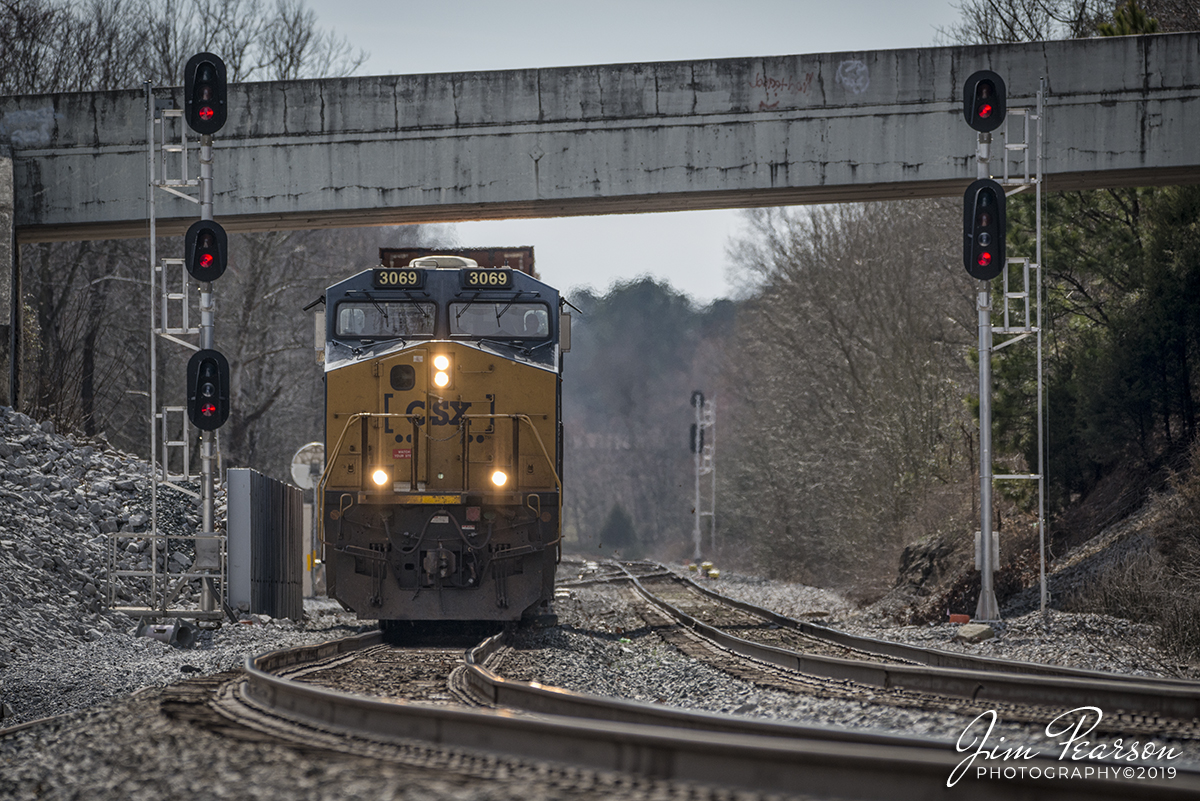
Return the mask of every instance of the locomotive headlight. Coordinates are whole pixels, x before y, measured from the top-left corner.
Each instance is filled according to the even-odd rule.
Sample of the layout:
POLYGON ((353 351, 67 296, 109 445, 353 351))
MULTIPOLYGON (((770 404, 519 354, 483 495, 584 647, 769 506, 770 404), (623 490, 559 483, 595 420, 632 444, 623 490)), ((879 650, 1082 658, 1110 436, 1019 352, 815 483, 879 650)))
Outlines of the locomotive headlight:
POLYGON ((436 371, 433 377, 433 382, 437 388, 442 389, 449 387, 452 383, 451 378, 451 360, 446 354, 439 354, 433 357, 433 365, 436 371))
POLYGON ((388 472, 382 468, 377 468, 372 475, 372 479, 375 484, 382 487, 388 483, 390 477, 388 472))
POLYGON ((505 472, 501 470, 497 470, 492 473, 491 478, 494 485, 501 487, 505 485, 508 478, 505 472))

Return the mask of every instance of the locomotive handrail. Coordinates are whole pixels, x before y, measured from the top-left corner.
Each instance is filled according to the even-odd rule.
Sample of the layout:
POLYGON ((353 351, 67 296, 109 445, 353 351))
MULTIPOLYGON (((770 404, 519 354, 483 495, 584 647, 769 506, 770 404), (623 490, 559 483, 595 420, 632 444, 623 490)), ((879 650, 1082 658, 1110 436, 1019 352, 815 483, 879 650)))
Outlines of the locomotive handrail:
MULTIPOLYGON (((414 419, 423 416, 411 413, 394 413, 358 412, 349 415, 331 454, 327 454, 325 467, 316 485, 315 492, 317 503, 316 512, 319 516, 318 520, 324 520, 324 501, 325 487, 330 472, 343 443, 346 434, 350 425, 360 419, 376 417, 383 418, 397 418, 414 419)), ((323 525, 320 529, 320 540, 322 544, 326 544, 323 525)))
MULTIPOLYGON (((554 463, 550 458, 538 431, 528 414, 482 413, 480 414, 465 414, 464 418, 488 418, 492 419, 501 418, 513 419, 527 424, 533 433, 553 476, 558 493, 558 537, 547 544, 546 546, 560 544, 562 537, 562 514, 563 492, 562 484, 554 463)), ((517 468, 514 464, 514 475, 517 468)))
MULTIPOLYGON (((424 416, 411 413, 356 412, 348 416, 332 452, 327 455, 325 467, 316 486, 317 507, 318 519, 324 520, 324 503, 325 486, 336 457, 340 450, 346 434, 351 424, 362 418, 391 418, 414 419, 424 416)), ((562 519, 563 487, 555 465, 550 458, 540 434, 529 415, 523 414, 483 413, 464 415, 464 418, 512 419, 527 424, 533 433, 536 441, 549 467, 557 488, 558 536, 545 545, 558 545, 562 539, 562 519)), ((321 544, 327 544, 324 535, 324 527, 321 527, 321 544)), ((416 478, 416 465, 413 469, 414 482, 416 478)), ((514 465, 514 480, 516 472, 514 465)))

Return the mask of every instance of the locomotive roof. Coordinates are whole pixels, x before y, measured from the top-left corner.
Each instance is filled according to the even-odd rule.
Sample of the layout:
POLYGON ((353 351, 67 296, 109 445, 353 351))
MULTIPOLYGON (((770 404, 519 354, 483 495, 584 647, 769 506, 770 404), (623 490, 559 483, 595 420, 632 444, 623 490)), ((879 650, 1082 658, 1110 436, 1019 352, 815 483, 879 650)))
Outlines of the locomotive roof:
POLYGON ((372 296, 402 299, 458 300, 487 299, 492 297, 510 299, 514 293, 538 292, 542 300, 557 306, 559 297, 558 291, 549 285, 517 269, 480 267, 472 260, 456 256, 431 256, 412 260, 407 267, 393 268, 377 267, 365 270, 329 287, 326 298, 330 304, 350 292, 369 291, 372 296), (425 274, 428 285, 424 290, 410 290, 403 288, 380 288, 375 285, 375 273, 384 270, 420 270, 425 274), (461 287, 462 269, 502 270, 511 274, 512 288, 481 289, 461 287))
POLYGON ((521 271, 507 268, 478 267, 474 261, 459 256, 435 256, 416 258, 406 267, 377 267, 362 271, 328 288, 326 295, 326 371, 369 358, 375 358, 434 339, 445 340, 443 331, 436 337, 397 338, 384 341, 335 336, 337 308, 340 303, 358 301, 389 302, 435 302, 444 311, 452 303, 531 303, 546 304, 551 334, 537 344, 497 341, 489 338, 455 335, 449 339, 510 359, 557 371, 559 349, 557 324, 560 296, 556 289, 521 271), (493 286, 486 283, 493 275, 505 285, 493 286), (471 279, 480 280, 481 285, 468 285, 471 279))

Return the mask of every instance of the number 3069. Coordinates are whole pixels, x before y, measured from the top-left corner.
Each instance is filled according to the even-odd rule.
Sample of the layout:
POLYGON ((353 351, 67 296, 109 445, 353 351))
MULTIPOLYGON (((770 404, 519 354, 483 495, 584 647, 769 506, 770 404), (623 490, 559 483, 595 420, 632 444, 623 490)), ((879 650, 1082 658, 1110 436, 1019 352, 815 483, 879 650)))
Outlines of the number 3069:
POLYGON ((506 285, 508 282, 508 275, 504 272, 498 270, 494 271, 474 271, 468 274, 468 279, 467 283, 470 285, 487 285, 491 286, 506 285))
POLYGON ((414 271, 383 271, 379 276, 378 281, 380 285, 401 286, 412 286, 418 284, 418 274, 414 271))

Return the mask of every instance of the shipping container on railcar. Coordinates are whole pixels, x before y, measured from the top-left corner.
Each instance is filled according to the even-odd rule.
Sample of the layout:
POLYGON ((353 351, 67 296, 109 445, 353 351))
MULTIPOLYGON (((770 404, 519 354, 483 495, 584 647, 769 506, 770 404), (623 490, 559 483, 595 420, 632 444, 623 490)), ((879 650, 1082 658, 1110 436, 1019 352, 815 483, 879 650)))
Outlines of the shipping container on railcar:
POLYGON ((569 320, 557 291, 522 271, 484 266, 458 256, 427 256, 406 264, 367 270, 329 288, 326 294, 325 411, 327 466, 320 485, 322 538, 328 593, 363 618, 390 621, 502 621, 551 619, 555 565, 560 555, 562 490, 561 355, 569 346, 569 320))

